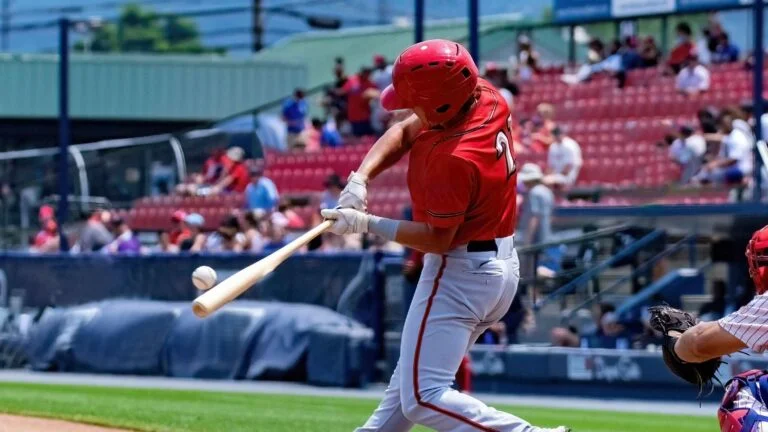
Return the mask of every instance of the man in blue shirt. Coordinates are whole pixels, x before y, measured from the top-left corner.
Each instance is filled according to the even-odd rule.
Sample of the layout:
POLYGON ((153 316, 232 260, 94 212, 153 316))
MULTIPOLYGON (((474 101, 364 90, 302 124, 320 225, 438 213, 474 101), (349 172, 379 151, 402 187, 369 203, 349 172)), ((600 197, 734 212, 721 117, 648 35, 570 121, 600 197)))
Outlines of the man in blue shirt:
POLYGON ((724 32, 720 35, 718 44, 714 52, 711 57, 712 63, 717 64, 738 62, 739 58, 739 49, 735 45, 730 43, 728 34, 724 32))
POLYGON ((263 167, 256 166, 251 169, 251 183, 246 187, 245 194, 247 207, 249 210, 260 209, 268 213, 274 211, 278 204, 279 196, 277 189, 273 181, 263 175, 263 167))
POLYGON ((304 129, 305 125, 305 121, 308 111, 308 107, 303 89, 295 89, 293 97, 288 99, 283 103, 282 110, 282 117, 286 124, 287 134, 287 144, 289 149, 292 150, 303 147, 304 143, 300 139, 301 133, 304 129))

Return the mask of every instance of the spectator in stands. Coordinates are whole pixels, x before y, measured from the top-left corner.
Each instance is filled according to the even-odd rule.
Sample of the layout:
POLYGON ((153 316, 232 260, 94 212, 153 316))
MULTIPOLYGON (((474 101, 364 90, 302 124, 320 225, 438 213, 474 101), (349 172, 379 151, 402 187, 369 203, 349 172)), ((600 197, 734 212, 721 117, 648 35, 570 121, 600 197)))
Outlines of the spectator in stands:
POLYGON ((705 136, 709 134, 715 134, 719 132, 718 125, 717 114, 713 109, 703 108, 697 112, 697 118, 699 125, 699 127, 705 136))
POLYGON ((276 218, 271 218, 265 226, 265 232, 266 242, 263 247, 263 252, 266 254, 271 253, 284 246, 287 244, 285 237, 285 222, 276 218))
POLYGON ((389 64, 384 56, 380 55, 375 55, 373 59, 373 64, 374 70, 372 76, 372 80, 378 89, 382 91, 389 85, 392 83, 392 72, 393 68, 391 64, 389 64))
POLYGON ((724 183, 730 185, 740 185, 752 175, 753 167, 753 151, 755 144, 754 137, 748 125, 741 117, 740 109, 735 108, 728 108, 721 113, 719 121, 720 127, 724 135, 718 156, 713 160, 707 163, 694 180, 701 182, 707 182, 724 183))
POLYGON ((728 33, 723 32, 720 36, 716 47, 712 57, 712 63, 717 64, 738 62, 740 54, 738 47, 730 42, 728 33))
POLYGON ((219 253, 217 252, 242 252, 246 241, 244 234, 241 231, 240 224, 236 216, 230 215, 223 220, 217 230, 209 235, 205 243, 204 250, 207 252, 219 253))
POLYGON ((659 65, 661 58, 661 52, 658 47, 655 40, 652 36, 647 36, 643 41, 640 51, 640 56, 642 60, 642 64, 641 67, 646 68, 655 67, 659 65))
POLYGON ((535 152, 541 152, 546 151, 553 141, 552 131, 558 126, 555 120, 555 109, 553 105, 548 103, 542 103, 537 106, 537 114, 533 118, 530 125, 528 126, 530 133, 530 143, 529 148, 535 152))
POLYGON ((126 221, 121 216, 114 216, 112 219, 112 225, 115 238, 106 248, 107 252, 111 254, 120 254, 124 253, 129 254, 136 254, 141 252, 141 245, 139 239, 131 229, 126 221))
POLYGON ((696 52, 696 47, 692 40, 692 31, 690 25, 684 22, 680 22, 676 27, 677 39, 677 43, 670 53, 667 63, 668 70, 675 74, 679 73, 686 63, 696 52))
POLYGON ((500 93, 506 102, 510 110, 513 111, 514 104, 513 103, 513 93, 508 88, 507 71, 501 68, 494 62, 487 62, 485 66, 485 77, 500 93))
POLYGON ((372 125, 372 118, 371 101, 379 96, 379 92, 375 84, 370 80, 372 71, 370 67, 362 67, 360 71, 357 75, 350 77, 342 88, 342 91, 346 98, 347 106, 347 119, 350 123, 352 135, 358 137, 375 135, 372 125))
MULTIPOLYGON (((320 119, 316 117, 312 119, 312 133, 309 139, 312 141, 317 140, 318 148, 332 148, 341 147, 342 143, 342 138, 337 129, 335 120, 331 118, 324 123, 320 119)), ((310 151, 310 147, 314 148, 314 143, 307 142, 307 150, 310 151)))
POLYGON ((281 197, 276 214, 272 214, 273 220, 280 215, 281 219, 280 224, 281 225, 293 232, 304 230, 306 227, 306 222, 294 209, 294 205, 292 201, 286 197, 281 197))
POLYGON ((672 141, 668 151, 670 159, 681 167, 681 183, 686 184, 697 174, 701 167, 707 148, 706 140, 702 135, 695 132, 694 129, 688 126, 684 126, 680 128, 678 137, 672 141))
POLYGON ((38 220, 42 229, 34 236, 33 242, 30 248, 30 252, 45 253, 57 253, 60 249, 60 242, 61 240, 57 223, 54 214, 54 209, 48 205, 42 205, 38 213, 38 220))
POLYGON ((592 38, 588 44, 587 59, 587 64, 592 65, 599 63, 604 60, 605 47, 602 41, 598 38, 592 38))
POLYGON ((727 304, 726 300, 727 286, 726 282, 720 278, 713 281, 712 288, 712 300, 702 305, 700 309, 698 318, 703 321, 714 321, 718 320, 726 315, 725 313, 727 304))
POLYGON ((269 213, 276 209, 279 199, 278 191, 273 181, 264 175, 264 171, 263 164, 259 163, 251 167, 250 172, 250 182, 245 190, 246 205, 248 210, 260 210, 269 213))
POLYGON ((520 213, 517 231, 523 245, 531 245, 545 242, 551 237, 551 220, 554 207, 554 196, 552 192, 542 181, 544 176, 540 167, 533 163, 525 163, 518 174, 518 180, 522 185, 523 204, 520 213))
POLYGON ((78 241, 76 245, 77 250, 82 253, 97 252, 113 241, 113 236, 106 225, 110 220, 110 213, 100 209, 95 209, 90 215, 80 233, 78 241))
POLYGON ((702 31, 702 37, 697 41, 695 51, 699 58, 699 62, 704 65, 708 65, 712 63, 712 56, 716 48, 717 43, 716 40, 711 37, 709 28, 703 28, 702 31))
POLYGON ((610 52, 607 58, 597 63, 583 65, 576 74, 564 74, 562 77, 563 82, 570 84, 577 84, 588 80, 595 74, 605 72, 617 77, 619 81, 619 87, 623 87, 626 79, 626 71, 639 67, 641 63, 641 59, 634 47, 634 39, 629 38, 624 44, 618 40, 614 40, 611 45, 610 52))
POLYGON ((162 233, 160 243, 163 247, 161 249, 167 252, 173 252, 178 251, 180 243, 183 239, 190 236, 190 233, 188 229, 185 225, 184 221, 187 216, 186 211, 178 210, 172 214, 171 219, 172 229, 168 232, 162 233))
POLYGON ((709 90, 710 86, 710 72, 706 67, 699 63, 697 55, 693 54, 689 58, 684 64, 677 76, 676 85, 677 90, 682 93, 687 95, 694 96, 709 90))
POLYGON ((253 253, 261 253, 267 241, 263 233, 264 218, 266 217, 266 213, 260 209, 245 212, 244 218, 245 226, 245 232, 244 232, 246 243, 244 249, 253 253))
POLYGON ((573 326, 565 327, 555 327, 551 332, 551 341, 554 346, 569 347, 589 346, 589 337, 598 333, 600 329, 603 318, 606 314, 615 312, 615 306, 608 303, 594 304, 591 310, 591 318, 594 321, 580 330, 573 326))
POLYGON ((226 155, 227 160, 225 165, 226 175, 210 189, 210 194, 218 194, 222 192, 234 193, 243 193, 250 182, 250 177, 248 168, 244 160, 245 153, 243 149, 239 147, 232 147, 227 150, 226 155))
POLYGON ((287 132, 287 145, 289 150, 304 149, 305 145, 301 139, 301 134, 305 127, 306 117, 308 113, 308 106, 305 97, 304 89, 296 88, 292 97, 285 100, 282 107, 282 117, 286 124, 287 132))
POLYGON ((187 233, 180 238, 179 246, 179 250, 191 252, 199 252, 203 250, 206 244, 207 236, 202 231, 205 221, 204 217, 197 213, 189 213, 184 219, 185 232, 187 233))
POLYGON ((219 181, 224 173, 224 162, 226 151, 221 148, 213 150, 208 158, 204 161, 203 168, 203 183, 208 184, 214 184, 219 181))
POLYGON ((577 179, 580 169, 583 164, 582 156, 580 146, 576 141, 562 133, 561 128, 557 127, 552 131, 553 138, 553 142, 548 148, 547 171, 549 183, 567 187, 573 186, 577 179))
POLYGON ((539 54, 533 47, 532 43, 529 37, 525 35, 521 35, 518 39, 517 70, 519 78, 523 81, 528 81, 532 79, 535 74, 539 72, 539 54))
POLYGON ((345 185, 338 174, 335 173, 328 176, 328 177, 323 184, 325 188, 321 198, 320 209, 331 209, 337 207, 340 195, 345 186, 345 185))

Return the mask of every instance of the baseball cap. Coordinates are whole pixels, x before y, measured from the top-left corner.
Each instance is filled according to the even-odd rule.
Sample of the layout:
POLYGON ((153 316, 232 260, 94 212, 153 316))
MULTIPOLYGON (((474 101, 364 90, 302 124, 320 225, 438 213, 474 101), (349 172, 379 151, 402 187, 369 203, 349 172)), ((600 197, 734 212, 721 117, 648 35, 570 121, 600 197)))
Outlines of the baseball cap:
POLYGON ((38 218, 41 219, 49 219, 54 217, 55 212, 53 207, 49 205, 44 205, 40 207, 39 212, 38 218))
POLYGON ((525 163, 522 168, 518 174, 518 179, 524 182, 528 181, 539 180, 543 178, 543 173, 541 169, 537 164, 531 163, 525 163))
POLYGON ((228 149, 226 154, 229 159, 235 162, 241 162, 244 156, 244 151, 242 148, 238 147, 232 147, 228 149))
POLYGON ((187 215, 187 213, 182 210, 175 210, 171 216, 171 220, 174 222, 179 222, 184 221, 187 215))
POLYGON ((204 225, 205 221, 204 217, 201 215, 197 213, 192 213, 187 215, 184 219, 184 222, 191 226, 200 227, 204 225))
POLYGON ((386 63, 386 59, 383 55, 379 54, 373 56, 373 64, 377 66, 385 65, 386 63))

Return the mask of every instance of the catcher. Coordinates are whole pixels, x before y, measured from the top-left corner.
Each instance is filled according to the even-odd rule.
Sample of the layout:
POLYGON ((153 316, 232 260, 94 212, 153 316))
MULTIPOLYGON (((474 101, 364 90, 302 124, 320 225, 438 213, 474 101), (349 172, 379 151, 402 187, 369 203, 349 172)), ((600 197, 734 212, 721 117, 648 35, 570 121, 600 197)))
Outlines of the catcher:
MULTIPOLYGON (((737 311, 715 322, 699 322, 689 313, 666 306, 650 307, 652 327, 664 335, 663 354, 665 362, 672 372, 687 381, 699 386, 700 390, 712 383, 723 356, 748 348, 757 352, 764 352, 768 346, 768 251, 768 225, 755 233, 748 244, 746 252, 750 276, 754 283, 757 294, 751 302, 737 311)), ((768 408, 763 401, 768 401, 768 371, 751 371, 735 377, 726 385, 726 393, 718 414, 722 432, 768 432, 768 408)))

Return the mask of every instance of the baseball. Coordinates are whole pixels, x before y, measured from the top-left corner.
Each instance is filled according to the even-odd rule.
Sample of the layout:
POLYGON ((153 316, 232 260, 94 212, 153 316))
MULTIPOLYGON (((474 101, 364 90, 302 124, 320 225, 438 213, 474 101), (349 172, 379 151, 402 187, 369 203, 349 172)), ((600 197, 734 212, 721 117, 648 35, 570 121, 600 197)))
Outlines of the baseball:
POLYGON ((201 266, 194 270, 192 277, 192 281, 195 287, 200 290, 207 290, 211 288, 216 284, 217 276, 215 270, 210 267, 206 266, 201 266))

